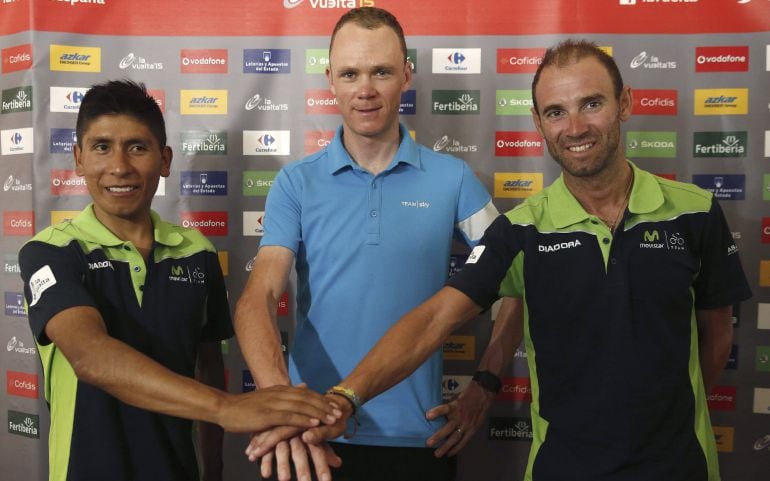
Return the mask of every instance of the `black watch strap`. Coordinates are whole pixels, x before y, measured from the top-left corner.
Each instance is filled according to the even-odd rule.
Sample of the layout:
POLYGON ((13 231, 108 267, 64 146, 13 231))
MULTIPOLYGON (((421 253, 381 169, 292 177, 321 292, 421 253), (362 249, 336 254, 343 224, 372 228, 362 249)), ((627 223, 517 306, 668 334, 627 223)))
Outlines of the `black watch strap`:
POLYGON ((473 381, 477 382, 481 387, 490 392, 494 393, 498 393, 502 387, 502 383, 499 377, 489 371, 476 371, 473 376, 473 381))

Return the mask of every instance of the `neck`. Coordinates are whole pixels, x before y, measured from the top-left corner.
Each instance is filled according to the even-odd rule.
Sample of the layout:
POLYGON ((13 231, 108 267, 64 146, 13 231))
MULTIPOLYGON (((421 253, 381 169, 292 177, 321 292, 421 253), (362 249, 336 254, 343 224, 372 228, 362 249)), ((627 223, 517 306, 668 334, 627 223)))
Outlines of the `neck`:
POLYGON ((343 135, 342 139, 344 147, 355 162, 364 169, 374 175, 378 174, 385 170, 391 162, 395 156, 400 144, 400 131, 397 124, 395 128, 381 135, 369 137, 355 134, 343 127, 343 135))
MULTIPOLYGON (((626 206, 630 193, 633 181, 633 170, 625 160, 615 168, 607 169, 599 174, 586 178, 581 178, 564 175, 564 181, 566 186, 587 212, 613 224, 617 222, 626 206)), ((613 230, 615 225, 610 226, 613 230)))
POLYGON ((97 219, 118 238, 124 241, 130 241, 139 251, 145 259, 150 252, 154 239, 154 227, 149 212, 139 220, 127 219, 106 215, 94 207, 94 212, 97 219))

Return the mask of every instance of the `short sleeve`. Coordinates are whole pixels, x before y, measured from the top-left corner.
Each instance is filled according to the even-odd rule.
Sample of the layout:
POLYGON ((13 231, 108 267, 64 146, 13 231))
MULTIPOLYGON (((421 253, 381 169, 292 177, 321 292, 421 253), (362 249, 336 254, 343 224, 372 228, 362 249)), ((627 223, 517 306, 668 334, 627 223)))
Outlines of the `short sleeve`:
POLYGON ((288 170, 285 166, 278 174, 268 193, 266 201, 265 214, 263 223, 264 231, 260 246, 271 245, 283 246, 297 253, 301 240, 301 204, 297 186, 293 183, 288 170))
POLYGON ((499 213, 491 200, 491 196, 475 174, 465 162, 461 160, 462 168, 462 178, 457 210, 456 227, 468 245, 475 245, 481 237, 486 229, 497 217, 499 213))
POLYGON ((226 286, 218 257, 215 253, 208 253, 207 260, 209 276, 209 291, 206 306, 206 318, 201 330, 201 341, 206 342, 223 340, 232 337, 234 334, 226 286))

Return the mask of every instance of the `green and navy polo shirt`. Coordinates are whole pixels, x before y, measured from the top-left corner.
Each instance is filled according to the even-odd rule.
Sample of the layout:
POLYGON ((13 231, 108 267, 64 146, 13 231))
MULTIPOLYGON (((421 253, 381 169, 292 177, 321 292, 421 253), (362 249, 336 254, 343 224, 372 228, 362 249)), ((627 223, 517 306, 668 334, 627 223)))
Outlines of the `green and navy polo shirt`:
POLYGON ((562 178, 494 221, 470 256, 463 270, 448 282, 485 308, 502 295, 524 299, 524 329, 532 392, 531 410, 534 438, 524 480, 544 481, 719 480, 715 443, 710 424, 699 360, 695 310, 729 306, 751 296, 732 236, 719 205, 711 194, 695 186, 659 178, 632 165, 635 176, 628 207, 615 234, 595 216, 589 215, 567 189, 562 178))
POLYGON ((90 205, 73 220, 49 227, 39 233, 21 249, 19 257, 31 328, 37 340, 45 377, 45 396, 51 411, 49 446, 50 480, 186 480, 199 479, 192 438, 192 423, 187 420, 154 413, 125 404, 94 386, 78 381, 70 364, 45 334, 46 323, 61 310, 78 306, 92 306, 102 314, 108 333, 177 373, 193 378, 199 342, 224 340, 232 335, 232 326, 223 276, 215 250, 209 241, 196 230, 186 229, 163 221, 153 211, 154 243, 147 264, 133 243, 122 241, 97 220, 90 205))

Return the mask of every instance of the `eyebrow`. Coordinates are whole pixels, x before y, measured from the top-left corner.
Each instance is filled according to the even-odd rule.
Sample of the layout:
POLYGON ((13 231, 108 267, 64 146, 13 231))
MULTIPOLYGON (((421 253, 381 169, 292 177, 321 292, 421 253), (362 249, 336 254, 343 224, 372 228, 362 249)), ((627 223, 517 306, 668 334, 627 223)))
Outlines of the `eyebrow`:
MULTIPOLYGON (((604 100, 608 97, 603 94, 598 93, 586 96, 579 99, 579 105, 584 105, 590 102, 600 100, 604 100)), ((553 104, 548 104, 542 108, 542 112, 545 113, 552 110, 566 110, 561 103, 555 103, 553 104)))
MULTIPOLYGON (((103 135, 87 138, 89 144, 102 143, 116 143, 115 137, 103 135)), ((127 145, 136 144, 149 144, 148 140, 139 137, 132 138, 126 139, 123 143, 127 145)))

